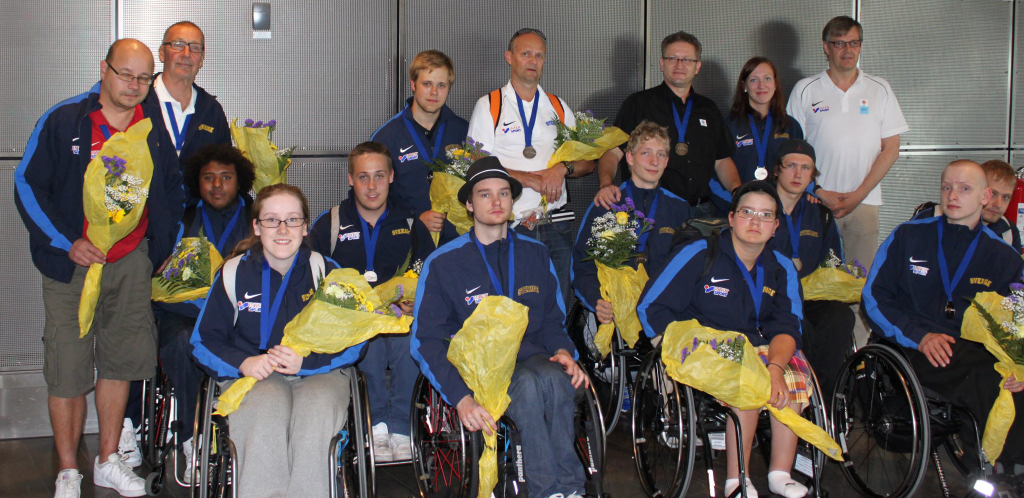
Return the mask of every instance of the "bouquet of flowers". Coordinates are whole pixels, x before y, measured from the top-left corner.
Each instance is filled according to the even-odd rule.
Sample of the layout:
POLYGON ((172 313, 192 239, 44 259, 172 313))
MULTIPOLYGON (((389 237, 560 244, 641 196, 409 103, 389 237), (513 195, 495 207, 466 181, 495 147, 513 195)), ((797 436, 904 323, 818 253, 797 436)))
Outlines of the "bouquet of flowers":
MULTIPOLYGON (((1024 285, 1014 282, 1009 296, 1004 297, 994 292, 985 292, 977 294, 972 300, 972 306, 965 312, 961 328, 961 338, 981 343, 998 360, 993 368, 1001 374, 1003 383, 1011 374, 1018 380, 1024 379, 1024 285)), ((989 462, 994 465, 1001 454, 1009 429, 1015 418, 1015 408, 1012 394, 1005 389, 1000 389, 987 420, 982 440, 982 447, 989 462)))
POLYGON ((840 447, 824 430, 805 419, 788 407, 780 410, 768 404, 771 394, 771 379, 766 366, 744 335, 737 332, 721 331, 701 326, 695 319, 682 322, 673 322, 666 328, 662 345, 662 358, 668 375, 676 381, 702 391, 731 406, 741 410, 768 409, 776 419, 789 427, 801 438, 810 443, 834 460, 842 461, 840 447))
POLYGON ((831 300, 849 303, 859 302, 862 290, 865 284, 868 270, 855 259, 852 264, 845 264, 830 248, 828 257, 819 267, 801 280, 805 300, 831 300))
MULTIPOLYGON (((436 160, 430 164, 430 168, 433 173, 429 194, 433 211, 447 213, 447 218, 456 228, 460 234, 467 233, 473 224, 472 218, 458 199, 458 191, 465 183, 465 179, 469 166, 476 161, 491 154, 482 149, 482 144, 468 138, 462 145, 449 145, 445 150, 445 157, 436 160)), ((436 246, 440 234, 431 233, 436 246)))
MULTIPOLYGON (((447 357, 468 387, 473 391, 474 400, 488 411, 496 422, 504 413, 511 401, 507 393, 521 343, 528 321, 528 308, 504 296, 485 296, 450 342, 447 357)), ((484 448, 479 461, 480 478, 477 496, 489 497, 497 481, 496 434, 484 435, 484 448)))
POLYGON ((177 244, 163 271, 152 279, 152 300, 158 302, 177 303, 205 298, 217 270, 223 262, 222 257, 214 246, 205 236, 201 228, 198 237, 183 237, 177 244))
POLYGON ((637 343, 641 326, 635 310, 641 293, 649 278, 643 264, 638 264, 636 269, 627 264, 635 255, 639 236, 652 229, 654 221, 635 209, 635 205, 631 197, 626 197, 622 205, 613 205, 611 210, 593 220, 590 237, 587 241, 587 260, 595 260, 602 299, 612 303, 615 319, 614 324, 601 324, 595 336, 595 345, 603 356, 610 352, 612 337, 616 326, 623 339, 631 348, 637 343))
POLYGON ((256 176, 253 186, 254 191, 258 193, 265 186, 281 183, 287 183, 287 169, 291 164, 291 156, 295 147, 281 149, 272 142, 272 134, 276 127, 276 119, 265 122, 246 119, 243 127, 237 126, 237 118, 232 121, 229 129, 236 146, 254 163, 256 176))
MULTIPOLYGON (((397 317, 388 304, 383 302, 369 285, 361 273, 352 268, 334 269, 318 283, 315 293, 308 303, 285 327, 281 344, 289 347, 302 357, 308 356, 312 352, 327 354, 334 354, 367 341, 380 334, 401 334, 409 332, 412 316, 397 317)), ((237 409, 245 395, 257 381, 253 378, 246 377, 233 383, 219 398, 217 413, 226 416, 237 409)))
POLYGON ((382 296, 393 296, 392 303, 402 301, 414 301, 415 299, 419 275, 422 270, 423 260, 415 260, 404 273, 401 268, 395 276, 375 287, 375 291, 382 296))
POLYGON ((628 134, 615 126, 604 127, 605 119, 596 119, 590 110, 574 114, 576 122, 575 127, 568 127, 558 120, 548 122, 557 127, 556 149, 548 163, 549 168, 560 162, 595 160, 601 157, 607 150, 625 143, 629 138, 628 134))
MULTIPOLYGON (((90 161, 85 172, 83 190, 83 206, 87 225, 85 237, 96 247, 106 253, 119 241, 135 230, 144 212, 154 168, 147 140, 153 125, 150 119, 145 118, 123 132, 116 133, 105 142, 98 155, 90 161)), ((79 310, 80 337, 85 337, 91 329, 99 296, 103 264, 92 264, 87 273, 81 296, 79 310)))

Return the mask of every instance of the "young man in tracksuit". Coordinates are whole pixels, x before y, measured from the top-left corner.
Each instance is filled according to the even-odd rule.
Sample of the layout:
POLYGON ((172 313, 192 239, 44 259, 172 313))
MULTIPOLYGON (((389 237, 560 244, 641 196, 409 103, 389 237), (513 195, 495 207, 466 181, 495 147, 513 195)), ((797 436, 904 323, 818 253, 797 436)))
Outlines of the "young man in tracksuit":
MULTIPOLYGON (((620 184, 621 200, 631 199, 636 211, 654 222, 649 232, 640 235, 636 251, 640 256, 628 262, 632 267, 643 261, 648 274, 654 273, 667 261, 675 231, 691 216, 689 203, 659 186, 660 179, 668 163, 670 141, 665 128, 650 121, 644 121, 634 129, 627 144, 625 156, 631 172, 631 179, 620 184)), ((614 317, 611 303, 601 298, 596 263, 587 257, 588 240, 592 237, 591 229, 595 219, 610 211, 597 203, 589 206, 577 235, 573 251, 570 277, 576 294, 583 306, 596 314, 600 323, 611 323, 614 317)))
MULTIPOLYGON (((388 149, 377 142, 365 142, 354 148, 349 155, 349 180, 353 194, 338 206, 321 214, 314 224, 310 236, 313 249, 328 255, 344 268, 353 268, 363 273, 370 285, 375 286, 390 279, 410 256, 413 234, 428 241, 417 245, 426 248, 434 248, 429 233, 420 221, 410 218, 409 212, 399 209, 390 198, 389 191, 394 174, 388 149)), ((375 460, 381 462, 411 459, 411 447, 408 433, 412 394, 418 371, 409 353, 409 334, 381 336, 369 341, 360 369, 366 376, 370 402, 371 419, 377 423, 373 429, 375 460), (386 383, 386 368, 391 368, 390 390, 386 383)), ((404 313, 412 313, 412 303, 400 302, 404 313)), ((392 296, 380 296, 386 300, 392 296)))
MULTIPOLYGON (((982 224, 982 207, 990 198, 985 174, 978 164, 967 160, 958 160, 948 165, 942 173, 941 203, 943 216, 910 221, 898 226, 879 248, 862 294, 862 305, 873 331, 902 349, 922 384, 957 405, 971 410, 982 429, 1000 389, 1012 391, 1017 413, 1024 413, 1021 391, 1024 383, 1012 376, 1000 387, 1000 375, 992 367, 997 361, 981 344, 960 339, 963 314, 971 304, 969 299, 979 292, 994 291, 1007 296, 1011 282, 1021 282, 1024 263, 1019 254, 982 224)), ((1024 433, 1019 418, 1010 429, 1000 461, 1004 464, 1024 464, 1024 433)))
POLYGON ((529 307, 528 325, 522 340, 508 393, 511 400, 507 413, 517 424, 522 437, 524 468, 531 496, 551 496, 557 493, 579 497, 584 487, 584 474, 573 449, 574 392, 577 387, 588 384, 585 375, 574 361, 576 353, 564 327, 564 307, 556 274, 546 247, 530 237, 519 235, 507 227, 514 199, 522 190, 522 185, 509 175, 496 157, 491 156, 475 162, 469 169, 466 184, 457 194, 474 218, 474 229, 438 249, 427 260, 419 280, 411 343, 412 353, 425 377, 450 405, 455 406, 463 426, 470 431, 496 431, 496 425, 489 413, 474 400, 473 393, 447 359, 449 341, 473 312, 481 299, 489 295, 503 295, 529 307))

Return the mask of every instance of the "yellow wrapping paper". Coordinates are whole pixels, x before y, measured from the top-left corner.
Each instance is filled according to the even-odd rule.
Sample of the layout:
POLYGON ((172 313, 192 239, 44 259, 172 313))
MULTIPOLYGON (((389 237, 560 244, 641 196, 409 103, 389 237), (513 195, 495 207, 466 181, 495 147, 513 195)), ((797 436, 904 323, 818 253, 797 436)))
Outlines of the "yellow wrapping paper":
MULTIPOLYGON (((137 227, 145 208, 145 200, 137 204, 116 223, 111 223, 105 204, 104 195, 107 170, 102 160, 102 156, 118 156, 126 161, 124 173, 141 179, 143 188, 148 194, 153 174, 154 167, 147 140, 153 124, 149 118, 145 118, 123 132, 114 133, 104 144, 99 153, 88 164, 83 183, 83 205, 85 216, 89 223, 85 237, 103 253, 107 253, 117 242, 124 238, 137 227)), ((80 338, 84 338, 90 331, 99 297, 103 264, 92 264, 87 272, 80 300, 79 313, 80 338)))
MULTIPOLYGON (((432 210, 441 213, 446 213, 446 219, 455 226, 459 234, 465 234, 473 226, 473 220, 462 203, 458 202, 458 191, 465 184, 464 180, 448 173, 440 172, 434 172, 430 187, 429 194, 432 210)), ((433 233, 435 244, 437 243, 437 233, 433 233)))
POLYGON ((724 341, 743 335, 737 332, 725 332, 701 326, 695 319, 682 322, 672 322, 666 329, 662 345, 662 358, 669 376, 676 381, 702 391, 739 410, 751 410, 765 408, 778 420, 795 432, 797 436, 813 445, 833 460, 842 461, 841 450, 837 443, 822 429, 801 416, 788 407, 780 410, 768 404, 771 394, 770 374, 749 341, 744 342, 744 352, 742 364, 721 357, 707 344, 703 343, 687 357, 685 363, 681 362, 683 348, 692 346, 694 339, 724 341))
MULTIPOLYGON (((999 393, 988 416, 982 439, 982 445, 989 463, 995 465, 1003 449, 1009 429, 1015 418, 1015 408, 1011 392, 1001 387, 1011 374, 1018 380, 1024 379, 1024 366, 1016 364, 1002 348, 990 332, 986 320, 972 304, 965 312, 961 329, 961 338, 980 343, 998 360, 993 367, 1001 376, 999 393)), ((1001 308, 1002 296, 994 292, 984 292, 976 295, 974 299, 999 323, 1013 320, 1012 312, 1001 308)))
MULTIPOLYGON (((447 356, 448 360, 457 368, 463 380, 473 392, 474 400, 489 412, 496 422, 505 412, 511 400, 507 393, 521 343, 528 321, 528 307, 501 295, 485 297, 451 340, 447 356)), ((479 463, 479 485, 477 497, 490 497, 497 482, 496 434, 484 434, 484 448, 479 463)))
POLYGON ((237 126, 237 117, 230 124, 230 132, 236 146, 255 165, 255 180, 253 186, 254 191, 258 193, 265 186, 281 183, 287 183, 287 168, 292 164, 289 158, 283 167, 279 162, 276 152, 277 147, 269 140, 270 127, 264 127, 258 128, 237 126))
POLYGON ((595 146, 576 141, 566 141, 556 150, 550 159, 547 166, 549 168, 560 162, 594 160, 599 158, 607 151, 628 141, 630 136, 615 126, 607 126, 601 136, 595 139, 595 146))
POLYGON ((611 303, 615 317, 614 324, 601 324, 598 328, 594 341, 603 358, 611 351, 611 343, 615 328, 618 328, 620 335, 631 349, 638 340, 640 331, 642 327, 637 316, 636 307, 641 293, 649 277, 642 263, 636 269, 626 266, 614 269, 599 262, 595 262, 597 269, 601 298, 611 303))
MULTIPOLYGON (((285 325, 281 344, 289 347, 301 356, 306 357, 311 353, 334 354, 369 340, 380 334, 403 334, 409 331, 412 321, 412 316, 397 317, 343 308, 318 300, 313 300, 285 325)), ((331 270, 321 285, 332 282, 347 283, 355 286, 375 309, 385 305, 366 281, 362 274, 352 268, 331 270)), ((226 416, 238 409, 246 393, 258 382, 255 378, 245 377, 235 382, 219 396, 216 414, 226 416)))
MULTIPOLYGON (((208 293, 210 285, 216 276, 216 272, 223 263, 223 258, 212 243, 207 240, 210 263, 210 274, 207 285, 199 288, 181 291, 177 291, 161 276, 154 277, 152 280, 152 300, 156 302, 179 303, 205 298, 208 293)), ((182 243, 188 240, 193 238, 183 238, 182 243)))
POLYGON ((402 287, 402 291, 398 300, 401 301, 415 301, 416 287, 418 283, 418 278, 402 275, 391 278, 374 288, 377 295, 384 299, 391 296, 398 296, 397 288, 400 284, 402 287))
POLYGON ((866 281, 864 278, 857 278, 841 269, 835 268, 818 268, 801 280, 805 300, 830 300, 848 303, 856 303, 860 301, 861 293, 866 281))

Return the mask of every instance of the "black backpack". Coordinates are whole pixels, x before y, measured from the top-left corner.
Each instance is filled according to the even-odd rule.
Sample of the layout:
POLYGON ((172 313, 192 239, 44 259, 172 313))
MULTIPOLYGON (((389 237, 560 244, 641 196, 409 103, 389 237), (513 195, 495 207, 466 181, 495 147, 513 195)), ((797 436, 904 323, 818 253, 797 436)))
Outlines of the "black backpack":
POLYGON ((670 252, 675 253, 681 248, 695 241, 703 239, 707 241, 707 250, 703 269, 699 280, 702 280, 709 275, 714 260, 718 252, 719 238, 721 231, 729 226, 727 218, 691 218, 676 230, 672 240, 670 252))

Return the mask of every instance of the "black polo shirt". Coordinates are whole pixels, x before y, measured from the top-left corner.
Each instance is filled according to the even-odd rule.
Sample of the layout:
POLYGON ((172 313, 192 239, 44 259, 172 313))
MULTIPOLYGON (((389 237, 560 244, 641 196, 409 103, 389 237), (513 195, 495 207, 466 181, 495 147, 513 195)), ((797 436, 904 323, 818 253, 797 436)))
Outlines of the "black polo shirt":
MULTIPOLYGON (((671 141, 668 165, 659 185, 695 205, 710 198, 709 180, 715 176, 714 167, 716 160, 733 156, 735 146, 719 110, 713 101, 696 93, 691 86, 689 97, 694 101, 684 140, 688 145, 688 153, 682 157, 675 152, 678 135, 669 103, 676 106, 680 119, 684 118, 686 105, 663 81, 659 86, 633 93, 623 102, 613 124, 627 133, 631 133, 639 123, 646 119, 666 127, 671 141)), ((628 167, 624 159, 620 163, 623 179, 629 178, 628 167)))

